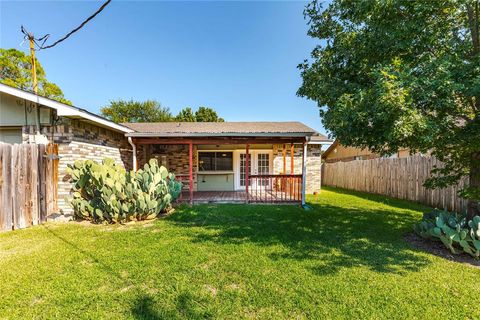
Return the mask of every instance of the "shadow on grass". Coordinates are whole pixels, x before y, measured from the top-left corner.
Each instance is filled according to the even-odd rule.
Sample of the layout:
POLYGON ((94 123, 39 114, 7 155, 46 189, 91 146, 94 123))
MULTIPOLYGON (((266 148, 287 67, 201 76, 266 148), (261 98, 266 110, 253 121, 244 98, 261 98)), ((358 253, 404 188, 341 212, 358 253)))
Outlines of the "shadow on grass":
POLYGON ((152 297, 147 295, 142 295, 137 298, 131 311, 134 319, 144 320, 177 319, 205 319, 212 318, 213 314, 199 305, 199 299, 194 297, 191 293, 180 293, 176 299, 174 307, 168 308, 162 308, 158 302, 157 304, 152 297))
POLYGON ((279 244, 285 250, 272 250, 267 254, 272 260, 289 259, 308 263, 313 272, 322 275, 335 273, 342 269, 358 266, 365 266, 374 271, 388 273, 402 273, 410 271, 417 271, 429 264, 429 260, 415 253, 402 237, 405 232, 410 230, 417 217, 408 211, 381 209, 374 206, 366 208, 344 208, 330 204, 310 203, 312 209, 307 211, 297 207, 289 206, 249 205, 229 205, 185 207, 166 219, 178 226, 187 228, 196 227, 192 241, 197 242, 212 242, 216 244, 240 244, 253 243, 260 246, 273 246, 279 244))
MULTIPOLYGON (((152 297, 142 292, 138 291, 138 295, 131 309, 132 316, 136 319, 149 319, 153 320, 160 319, 202 319, 211 318, 212 312, 203 308, 202 299, 194 296, 188 292, 182 292, 176 297, 175 306, 172 308, 162 308, 161 304, 156 302, 152 297)), ((84 256, 90 259, 99 266, 99 269, 109 275, 113 275, 113 278, 125 286, 135 286, 134 282, 123 276, 109 264, 96 257, 94 253, 85 250, 73 242, 69 240, 45 225, 44 228, 53 236, 84 256)))
POLYGON ((142 319, 147 320, 164 319, 164 317, 156 310, 154 301, 151 297, 147 296, 141 296, 137 298, 132 309, 132 314, 135 319, 142 319))
POLYGON ((110 265, 101 260, 94 254, 88 251, 83 249, 74 242, 67 239, 58 233, 53 230, 53 229, 48 227, 48 225, 42 226, 53 236, 61 241, 68 246, 70 246, 75 251, 92 260, 96 265, 100 266, 100 270, 102 270, 110 275, 114 275, 115 278, 120 282, 125 283, 128 285, 132 285, 132 283, 123 277, 122 278, 121 274, 110 265))

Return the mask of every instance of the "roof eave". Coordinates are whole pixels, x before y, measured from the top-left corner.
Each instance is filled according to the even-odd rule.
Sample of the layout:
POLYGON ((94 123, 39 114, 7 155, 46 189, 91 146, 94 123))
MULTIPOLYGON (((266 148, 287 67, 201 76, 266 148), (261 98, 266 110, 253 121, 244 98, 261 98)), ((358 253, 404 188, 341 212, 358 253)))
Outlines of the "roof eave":
POLYGON ((184 138, 205 137, 309 137, 315 134, 314 132, 283 133, 227 133, 161 133, 139 132, 132 132, 124 134, 128 137, 180 137, 184 138))
POLYGON ((58 116, 73 117, 80 117, 96 123, 97 124, 120 132, 127 133, 133 132, 133 130, 122 125, 113 122, 88 111, 53 100, 45 97, 0 83, 0 92, 1 92, 45 106, 56 110, 58 116))

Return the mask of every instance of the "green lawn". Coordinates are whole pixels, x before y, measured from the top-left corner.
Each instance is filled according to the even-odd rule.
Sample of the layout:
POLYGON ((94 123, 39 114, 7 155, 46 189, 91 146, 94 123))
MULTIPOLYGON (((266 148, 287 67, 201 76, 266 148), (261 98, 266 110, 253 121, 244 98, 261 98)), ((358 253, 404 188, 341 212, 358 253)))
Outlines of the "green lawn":
POLYGON ((451 319, 480 318, 480 269, 414 250, 402 237, 421 216, 422 207, 411 203, 374 196, 326 188, 319 196, 309 198, 312 210, 306 211, 294 206, 226 205, 183 207, 168 217, 153 222, 122 226, 96 226, 83 223, 51 224, 0 234, 0 318, 14 319, 33 318, 133 319, 218 318, 302 319, 329 318, 388 318, 451 319))

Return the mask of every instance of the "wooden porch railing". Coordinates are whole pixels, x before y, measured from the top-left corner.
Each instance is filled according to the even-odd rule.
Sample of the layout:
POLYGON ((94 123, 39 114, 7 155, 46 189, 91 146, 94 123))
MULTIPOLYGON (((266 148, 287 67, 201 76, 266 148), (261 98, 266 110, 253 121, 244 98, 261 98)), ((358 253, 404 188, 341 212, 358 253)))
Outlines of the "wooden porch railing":
MULTIPOLYGON (((249 175, 249 186, 248 191, 236 191, 231 193, 243 193, 243 196, 238 195, 234 198, 244 198, 247 202, 254 203, 301 203, 302 199, 302 175, 300 174, 293 175, 287 174, 269 174, 265 175, 249 175)), ((180 196, 177 200, 179 202, 189 202, 189 174, 177 174, 176 179, 183 183, 182 192, 180 196)), ((219 194, 224 192, 219 192, 219 194)))
POLYGON ((295 175, 285 174, 268 174, 266 175, 249 175, 249 185, 247 197, 249 202, 261 203, 302 202, 302 174, 295 175))

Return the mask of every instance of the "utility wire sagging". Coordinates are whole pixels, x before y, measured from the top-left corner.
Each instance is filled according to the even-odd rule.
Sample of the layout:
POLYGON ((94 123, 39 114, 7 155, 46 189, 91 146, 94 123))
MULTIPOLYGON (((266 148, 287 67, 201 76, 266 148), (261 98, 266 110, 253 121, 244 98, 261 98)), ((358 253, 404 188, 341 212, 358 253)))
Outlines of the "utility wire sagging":
POLYGON ((68 38, 73 34, 78 31, 103 10, 112 0, 107 0, 98 10, 86 19, 77 27, 68 33, 63 37, 54 42, 53 44, 45 46, 45 42, 49 39, 50 33, 40 38, 36 38, 30 33, 21 25, 21 32, 25 35, 25 39, 27 39, 34 42, 38 48, 37 50, 47 49, 55 46, 68 38))

